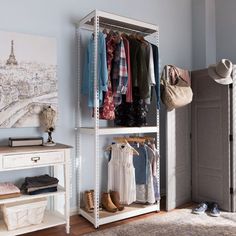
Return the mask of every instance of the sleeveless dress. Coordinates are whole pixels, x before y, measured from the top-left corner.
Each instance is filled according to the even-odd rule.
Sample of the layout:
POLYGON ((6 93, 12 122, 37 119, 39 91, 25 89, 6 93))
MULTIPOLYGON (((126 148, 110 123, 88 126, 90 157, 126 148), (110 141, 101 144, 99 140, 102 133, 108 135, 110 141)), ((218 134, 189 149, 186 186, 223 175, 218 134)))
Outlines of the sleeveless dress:
POLYGON ((135 170, 133 164, 133 152, 132 148, 129 144, 125 144, 117 143, 111 145, 111 158, 108 164, 108 191, 112 190, 115 191, 119 192, 120 196, 120 201, 122 204, 126 204, 128 205, 136 201, 136 191, 135 174, 135 170))

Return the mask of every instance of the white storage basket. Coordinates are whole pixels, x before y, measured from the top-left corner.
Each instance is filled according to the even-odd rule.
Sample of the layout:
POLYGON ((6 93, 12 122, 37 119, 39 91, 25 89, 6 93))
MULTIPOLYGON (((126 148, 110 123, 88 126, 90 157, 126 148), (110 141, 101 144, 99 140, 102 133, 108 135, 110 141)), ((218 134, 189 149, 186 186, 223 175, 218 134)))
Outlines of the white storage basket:
POLYGON ((47 203, 47 199, 45 198, 42 198, 38 199, 34 199, 26 201, 22 201, 14 203, 9 203, 5 204, 2 206, 3 216, 5 222, 7 226, 8 230, 12 230, 27 226, 34 224, 39 224, 41 223, 43 219, 44 213, 47 203))

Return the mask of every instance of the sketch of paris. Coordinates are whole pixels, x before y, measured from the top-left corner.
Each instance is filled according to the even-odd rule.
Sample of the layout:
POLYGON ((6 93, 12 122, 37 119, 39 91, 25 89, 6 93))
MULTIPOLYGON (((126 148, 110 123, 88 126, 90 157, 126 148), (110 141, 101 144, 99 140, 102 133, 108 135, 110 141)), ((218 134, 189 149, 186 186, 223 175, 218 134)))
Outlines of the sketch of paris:
POLYGON ((39 114, 44 106, 50 106, 57 111, 58 107, 58 88, 56 72, 57 68, 56 63, 56 41, 54 38, 29 35, 11 32, 6 32, 0 31, 0 128, 23 127, 36 127, 40 126, 39 119, 39 114))

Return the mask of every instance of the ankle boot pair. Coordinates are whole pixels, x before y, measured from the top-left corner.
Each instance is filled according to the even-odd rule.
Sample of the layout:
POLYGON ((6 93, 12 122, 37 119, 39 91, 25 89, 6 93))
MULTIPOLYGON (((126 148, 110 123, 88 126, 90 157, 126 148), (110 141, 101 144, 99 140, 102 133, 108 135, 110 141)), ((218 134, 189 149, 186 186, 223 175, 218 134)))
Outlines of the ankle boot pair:
POLYGON ((115 212, 119 210, 120 211, 122 211, 124 208, 124 206, 120 204, 120 199, 119 192, 115 191, 110 191, 110 193, 102 193, 102 198, 101 200, 103 208, 104 208, 109 212, 115 212))
POLYGON ((93 212, 94 210, 94 190, 88 190, 90 191, 85 191, 84 194, 84 200, 85 208, 87 212, 93 212))

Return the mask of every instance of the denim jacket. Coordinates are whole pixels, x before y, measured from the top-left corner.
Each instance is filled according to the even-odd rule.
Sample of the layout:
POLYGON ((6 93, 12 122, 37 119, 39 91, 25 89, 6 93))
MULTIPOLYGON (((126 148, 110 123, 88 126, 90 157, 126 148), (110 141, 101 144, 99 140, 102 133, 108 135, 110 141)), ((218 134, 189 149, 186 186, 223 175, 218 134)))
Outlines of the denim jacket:
MULTIPOLYGON (((92 35, 88 43, 87 49, 85 57, 85 61, 83 74, 82 89, 82 94, 87 95, 88 97, 88 106, 90 107, 94 107, 94 73, 93 69, 94 63, 94 35, 92 35)), ((103 33, 99 32, 98 39, 98 60, 97 64, 98 68, 98 77, 99 99, 99 106, 101 106, 103 102, 103 91, 106 92, 108 88, 108 77, 107 64, 106 51, 106 47, 105 38, 103 33)))

